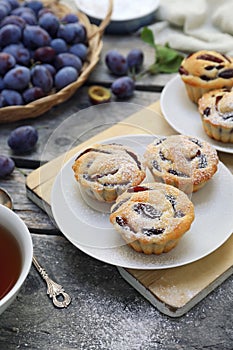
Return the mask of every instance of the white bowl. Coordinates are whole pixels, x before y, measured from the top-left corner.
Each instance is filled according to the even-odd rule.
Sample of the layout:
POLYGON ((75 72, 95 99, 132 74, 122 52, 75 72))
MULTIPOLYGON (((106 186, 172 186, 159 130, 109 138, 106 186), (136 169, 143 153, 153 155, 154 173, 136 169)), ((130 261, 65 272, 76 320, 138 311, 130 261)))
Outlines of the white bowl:
MULTIPOLYGON (((30 232, 25 224, 18 215, 13 212, 13 211, 2 205, 0 205, 0 220, 1 226, 4 226, 16 239, 19 245, 21 254, 22 261, 22 265, 20 273, 18 278, 16 282, 12 288, 0 301, 0 314, 11 304, 17 295, 27 276, 30 270, 32 262, 33 250, 33 246, 30 232)), ((4 266, 0 267, 4 269, 4 266)))
MULTIPOLYGON (((141 0, 113 0, 113 10, 110 22, 106 28, 105 33, 114 34, 125 34, 134 32, 140 28, 144 26, 148 25, 154 22, 155 18, 155 13, 159 5, 159 0, 143 0, 143 4, 141 0)), ((106 16, 109 4, 109 0, 75 0, 77 7, 88 16, 91 22, 98 25, 106 16)))

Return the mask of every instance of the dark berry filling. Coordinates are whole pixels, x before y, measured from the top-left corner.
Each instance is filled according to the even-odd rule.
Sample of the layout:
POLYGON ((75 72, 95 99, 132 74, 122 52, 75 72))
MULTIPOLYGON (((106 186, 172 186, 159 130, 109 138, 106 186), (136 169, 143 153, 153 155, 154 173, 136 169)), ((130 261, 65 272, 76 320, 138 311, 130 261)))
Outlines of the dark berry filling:
POLYGON ((215 102, 216 108, 219 102, 223 97, 223 95, 217 95, 215 101, 215 102))
POLYGON ((92 177, 85 173, 84 175, 83 173, 83 179, 88 180, 86 181, 94 182, 95 181, 92 177))
POLYGON ((126 198, 118 203, 113 207, 111 212, 113 213, 118 210, 121 206, 122 204, 126 203, 129 199, 131 197, 127 197, 129 198, 126 198))
POLYGON ((185 159, 188 161, 191 161, 197 157, 199 157, 201 155, 201 151, 198 149, 195 155, 191 157, 185 159))
POLYGON ((201 75, 200 78, 201 79, 205 81, 209 81, 214 79, 205 75, 201 75))
POLYGON ((111 154, 111 152, 101 150, 93 148, 88 148, 82 152, 77 156, 75 160, 77 160, 82 156, 87 153, 92 152, 96 152, 100 153, 111 154))
POLYGON ((227 70, 222 70, 224 71, 220 72, 218 76, 224 79, 229 79, 233 77, 233 69, 225 69, 227 70))
POLYGON ((206 65, 205 70, 209 71, 215 68, 216 68, 216 66, 210 65, 208 66, 207 67, 206 65))
POLYGON ((205 67, 205 70, 209 71, 215 69, 219 70, 224 68, 224 65, 219 65, 217 66, 213 65, 209 65, 205 67))
POLYGON ((139 161, 137 156, 132 152, 126 150, 127 155, 128 154, 133 158, 137 165, 140 171, 142 169, 141 162, 139 161))
POLYGON ((163 152, 160 150, 159 153, 159 155, 162 161, 167 161, 171 162, 171 160, 170 160, 164 156, 163 152))
POLYGON ((194 143, 200 147, 202 147, 202 143, 200 142, 201 141, 195 138, 189 138, 190 141, 194 143))
POLYGON ((141 186, 134 186, 136 187, 132 187, 127 190, 128 193, 131 193, 144 191, 151 190, 147 187, 141 186))
POLYGON ((128 224, 126 219, 119 216, 117 216, 116 218, 116 222, 119 226, 123 227, 128 225, 126 224, 128 224))
POLYGON ((152 163, 153 168, 160 172, 162 171, 162 170, 157 161, 155 160, 153 160, 152 163))
POLYGON ((210 61, 218 63, 222 63, 223 61, 223 60, 213 55, 209 54, 203 54, 198 56, 195 58, 203 60, 210 61))
POLYGON ((110 173, 100 174, 96 174, 92 176, 88 175, 89 174, 84 174, 83 177, 85 180, 92 182, 100 180, 99 179, 109 175, 115 175, 118 171, 118 169, 115 170, 110 173))
POLYGON ((226 120, 233 121, 233 115, 232 114, 230 115, 223 116, 223 119, 226 120))
POLYGON ((176 206, 177 202, 175 197, 172 195, 165 195, 166 199, 169 200, 169 201, 171 204, 174 211, 174 217, 176 218, 180 218, 185 216, 185 214, 180 210, 176 210, 176 206))
POLYGON ((210 115, 211 109, 210 107, 206 107, 204 111, 203 110, 203 115, 207 117, 210 115))
POLYGON ((180 171, 173 169, 168 169, 168 173, 169 173, 176 176, 180 177, 189 178, 189 175, 186 174, 180 171))
POLYGON ((117 216, 116 219, 116 223, 120 226, 124 228, 125 230, 129 230, 130 231, 135 232, 130 226, 127 220, 127 219, 124 218, 120 216, 117 216))
POLYGON ((106 183, 106 182, 102 184, 104 187, 115 187, 122 186, 126 186, 130 184, 130 181, 123 181, 125 182, 117 183, 106 183))
POLYGON ((179 69, 179 73, 182 75, 188 75, 188 71, 183 68, 185 67, 181 66, 179 69))
POLYGON ((165 197, 168 201, 169 199, 169 201, 174 209, 175 206, 176 204, 176 198, 172 195, 167 195, 166 193, 165 197))
POLYGON ((153 207, 152 205, 143 203, 137 203, 133 206, 133 210, 137 212, 139 214, 148 218, 153 219, 160 219, 162 212, 153 207))
POLYGON ((199 170, 201 168, 206 168, 208 164, 206 155, 202 154, 199 148, 196 153, 192 158, 187 158, 189 159, 185 158, 189 161, 193 161, 196 158, 198 158, 198 166, 199 170))
POLYGON ((206 155, 201 154, 201 155, 198 156, 198 168, 200 169, 202 168, 206 168, 208 164, 207 158, 206 155))
POLYGON ((149 237, 153 235, 158 235, 162 234, 165 230, 164 228, 155 228, 151 227, 153 228, 144 228, 142 229, 142 233, 149 237))
POLYGON ((176 211, 175 210, 174 217, 177 218, 181 218, 185 216, 185 214, 180 210, 176 211))

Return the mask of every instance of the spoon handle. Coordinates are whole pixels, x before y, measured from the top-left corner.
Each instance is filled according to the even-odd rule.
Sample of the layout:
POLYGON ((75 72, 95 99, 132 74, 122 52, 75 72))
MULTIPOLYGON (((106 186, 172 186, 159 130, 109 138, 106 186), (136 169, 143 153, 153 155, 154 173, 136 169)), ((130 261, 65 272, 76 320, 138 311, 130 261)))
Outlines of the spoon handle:
POLYGON ((49 277, 46 271, 39 263, 35 256, 33 256, 33 263, 37 270, 41 276, 45 281, 47 285, 47 293, 50 298, 51 298, 54 305, 59 308, 66 308, 71 302, 71 297, 64 291, 63 287, 55 282, 50 278, 49 277), (58 300, 60 296, 61 300, 58 300))

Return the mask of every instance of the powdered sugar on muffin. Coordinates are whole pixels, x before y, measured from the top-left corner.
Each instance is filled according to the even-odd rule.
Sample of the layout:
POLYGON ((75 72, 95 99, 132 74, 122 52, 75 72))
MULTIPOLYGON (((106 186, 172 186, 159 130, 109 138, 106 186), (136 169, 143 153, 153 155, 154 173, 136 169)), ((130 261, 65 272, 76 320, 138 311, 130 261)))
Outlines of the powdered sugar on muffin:
POLYGON ((123 191, 132 186, 140 184, 146 176, 145 169, 139 156, 131 148, 118 144, 97 144, 85 150, 78 155, 72 167, 76 179, 89 196, 103 202, 113 202, 123 191))
POLYGON ((185 193, 172 186, 159 183, 148 183, 142 185, 130 188, 121 195, 111 209, 110 221, 126 242, 130 246, 138 252, 142 252, 146 254, 160 254, 164 252, 168 252, 176 246, 181 238, 189 229, 194 219, 194 206, 185 193))
POLYGON ((151 172, 155 181, 172 185, 187 193, 195 192, 204 186, 207 181, 210 180, 217 170, 218 162, 218 156, 216 150, 207 142, 190 136, 182 135, 172 135, 170 136, 161 138, 155 137, 154 142, 148 145, 144 155, 145 160, 145 164, 151 172))
POLYGON ((222 142, 228 142, 233 143, 233 90, 221 89, 217 89, 203 95, 201 99, 199 99, 198 105, 198 109, 200 113, 202 120, 203 127, 207 135, 216 140, 222 142))
POLYGON ((201 50, 189 55, 185 58, 183 60, 179 69, 180 76, 185 85, 187 93, 189 97, 194 103, 198 103, 198 99, 205 93, 211 90, 223 88, 231 88, 233 85, 233 58, 225 55, 218 52, 214 51, 201 50))

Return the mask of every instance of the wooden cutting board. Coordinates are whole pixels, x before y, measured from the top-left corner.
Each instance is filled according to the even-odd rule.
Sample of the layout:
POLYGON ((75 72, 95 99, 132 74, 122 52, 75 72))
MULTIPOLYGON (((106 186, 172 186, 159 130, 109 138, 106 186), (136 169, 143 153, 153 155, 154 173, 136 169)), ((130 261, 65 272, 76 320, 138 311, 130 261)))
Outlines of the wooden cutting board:
MULTIPOLYGON (((127 269, 118 267, 121 276, 127 281, 140 293, 156 307, 162 312, 172 317, 178 317, 184 314, 233 273, 233 234, 227 242, 214 252, 206 257, 196 262, 183 266, 170 269, 154 270, 143 270, 127 269)), ((56 158, 37 169, 27 176, 26 182, 27 196, 48 213, 51 213, 50 201, 51 191, 54 180, 61 168, 70 157, 74 156, 79 150, 89 146, 94 143, 111 137, 132 134, 152 133, 158 135, 170 135, 176 133, 167 123, 163 117, 160 108, 159 101, 134 114, 123 121, 89 139, 66 153, 56 158)), ((221 160, 233 173, 233 158, 231 154, 218 153, 221 160)))

